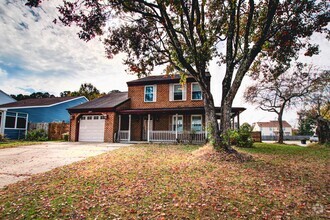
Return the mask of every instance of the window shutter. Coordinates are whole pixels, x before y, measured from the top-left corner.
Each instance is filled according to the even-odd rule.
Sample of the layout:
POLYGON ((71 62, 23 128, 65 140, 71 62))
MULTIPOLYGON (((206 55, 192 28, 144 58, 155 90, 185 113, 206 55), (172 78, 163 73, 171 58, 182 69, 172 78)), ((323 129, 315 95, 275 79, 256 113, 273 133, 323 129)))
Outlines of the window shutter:
POLYGON ((185 83, 182 89, 182 100, 186 100, 186 95, 187 91, 186 93, 187 87, 185 83))
POLYGON ((169 101, 173 101, 174 99, 173 98, 174 94, 173 93, 173 84, 169 84, 169 101))
POLYGON ((154 85, 153 88, 154 92, 153 90, 153 102, 156 102, 157 100, 157 85, 154 85))

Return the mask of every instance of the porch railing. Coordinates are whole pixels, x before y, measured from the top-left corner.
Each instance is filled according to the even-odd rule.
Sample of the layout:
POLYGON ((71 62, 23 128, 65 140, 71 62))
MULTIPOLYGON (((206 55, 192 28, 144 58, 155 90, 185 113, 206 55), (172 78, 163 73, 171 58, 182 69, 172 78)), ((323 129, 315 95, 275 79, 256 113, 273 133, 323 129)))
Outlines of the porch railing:
MULTIPOLYGON (((205 133, 204 131, 200 132, 187 132, 189 131, 182 132, 178 132, 176 137, 176 132, 174 131, 149 131, 149 141, 154 142, 184 142, 199 143, 203 143, 205 140, 205 133)), ((118 137, 119 141, 128 141, 128 135, 129 131, 119 131, 118 133, 118 137)))
POLYGON ((129 139, 129 131, 127 130, 122 130, 118 132, 118 140, 121 141, 128 141, 129 139))

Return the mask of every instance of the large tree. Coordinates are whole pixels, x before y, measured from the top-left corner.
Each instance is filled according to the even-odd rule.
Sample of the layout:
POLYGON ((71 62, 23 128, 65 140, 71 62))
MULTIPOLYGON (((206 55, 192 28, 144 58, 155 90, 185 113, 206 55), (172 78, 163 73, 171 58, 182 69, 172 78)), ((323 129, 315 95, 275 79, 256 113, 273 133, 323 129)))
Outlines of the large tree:
MULTIPOLYGON (((110 58, 123 51, 127 56, 124 62, 128 67, 128 71, 140 75, 147 75, 151 73, 155 65, 167 65, 167 74, 178 70, 182 75, 191 74, 199 84, 203 93, 208 131, 215 148, 220 146, 220 139, 215 112, 213 97, 206 79, 208 64, 213 59, 218 59, 221 63, 226 65, 226 70, 222 84, 221 119, 221 132, 223 133, 230 129, 230 120, 232 103, 244 77, 255 60, 259 55, 270 56, 287 64, 285 59, 298 53, 300 49, 308 47, 308 56, 318 52, 316 46, 307 44, 303 39, 311 36, 315 31, 320 32, 325 31, 329 16, 327 1, 287 0, 283 1, 275 0, 262 0, 258 1, 250 0, 157 0, 110 0, 106 1, 86 0, 78 0, 74 1, 64 1, 64 5, 59 7, 60 21, 69 26, 74 23, 82 29, 79 33, 80 38, 87 41, 98 35, 106 36, 104 39, 107 55, 110 58), (218 50, 224 45, 225 51, 218 50)), ((37 6, 42 0, 28 0, 28 6, 37 6)), ((221 146, 228 152, 234 152, 232 148, 223 142, 221 146)))
POLYGON ((244 96, 245 100, 250 103, 255 104, 262 110, 276 113, 278 117, 279 131, 278 142, 283 144, 283 114, 285 109, 291 106, 298 106, 311 94, 317 91, 324 89, 324 82, 328 77, 328 71, 319 71, 311 65, 302 64, 298 62, 295 68, 289 70, 284 73, 277 73, 278 69, 274 69, 271 65, 265 66, 257 72, 257 81, 246 89, 244 96))

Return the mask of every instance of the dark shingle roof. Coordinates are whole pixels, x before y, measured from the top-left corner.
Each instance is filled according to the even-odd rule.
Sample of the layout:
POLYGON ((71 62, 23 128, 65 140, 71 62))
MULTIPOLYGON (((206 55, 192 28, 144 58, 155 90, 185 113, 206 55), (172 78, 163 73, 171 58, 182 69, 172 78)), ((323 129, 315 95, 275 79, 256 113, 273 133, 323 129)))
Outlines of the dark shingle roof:
MULTIPOLYGON (((135 80, 127 82, 127 85, 146 85, 156 83, 166 83, 175 82, 173 83, 179 82, 181 77, 179 74, 174 74, 176 75, 155 75, 149 76, 135 80)), ((193 77, 189 75, 186 78, 188 82, 195 81, 193 77)), ((205 76, 210 77, 210 75, 208 72, 205 76)))
POLYGON ((70 110, 80 110, 99 109, 106 109, 113 108, 130 99, 128 97, 128 92, 115 92, 93 100, 74 107, 67 109, 70 110))
POLYGON ((45 106, 53 105, 59 103, 73 99, 76 99, 80 97, 56 97, 52 98, 45 98, 27 99, 11 103, 3 104, 5 105, 0 105, 0 108, 9 108, 26 107, 45 106))

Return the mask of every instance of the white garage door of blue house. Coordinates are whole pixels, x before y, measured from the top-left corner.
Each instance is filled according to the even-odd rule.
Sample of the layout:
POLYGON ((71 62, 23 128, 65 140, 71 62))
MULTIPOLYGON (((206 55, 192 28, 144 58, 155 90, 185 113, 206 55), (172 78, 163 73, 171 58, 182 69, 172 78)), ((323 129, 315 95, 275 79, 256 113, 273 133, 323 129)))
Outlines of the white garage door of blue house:
POLYGON ((100 115, 86 115, 81 117, 80 121, 79 130, 79 141, 84 142, 104 142, 104 137, 105 117, 100 115))

